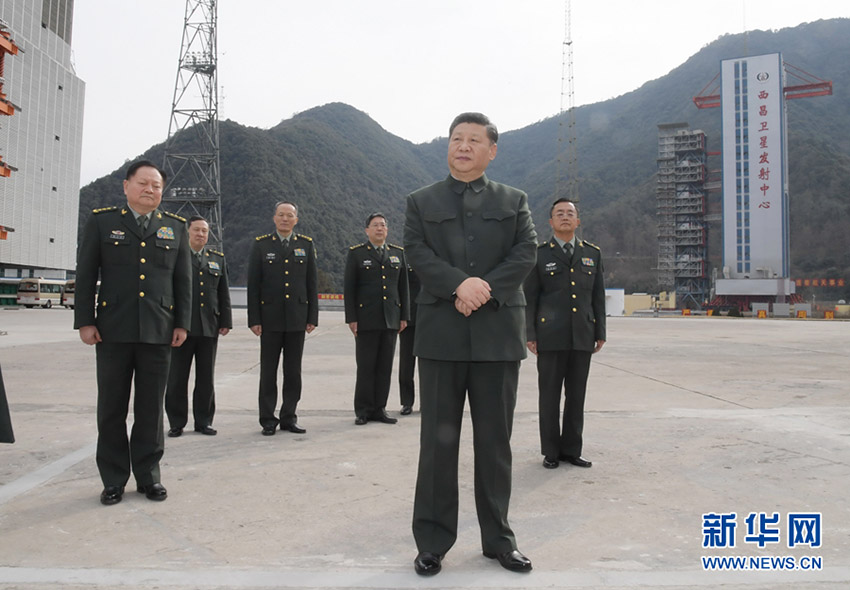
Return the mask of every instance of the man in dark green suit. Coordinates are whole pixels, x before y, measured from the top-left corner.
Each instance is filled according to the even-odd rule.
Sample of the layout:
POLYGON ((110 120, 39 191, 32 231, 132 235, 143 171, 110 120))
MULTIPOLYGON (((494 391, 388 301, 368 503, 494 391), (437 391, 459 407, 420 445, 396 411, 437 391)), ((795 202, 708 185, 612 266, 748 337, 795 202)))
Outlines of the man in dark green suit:
POLYGON ((549 223, 554 232, 553 238, 539 246, 535 269, 529 274, 524 286, 527 302, 527 346, 537 357, 539 396, 539 421, 543 467, 550 469, 558 468, 560 459, 585 469, 591 467, 591 462, 581 457, 584 408, 586 389, 592 354, 602 349, 606 339, 605 293, 601 252, 597 246, 577 238, 575 233, 580 221, 575 203, 562 197, 551 207, 549 223), (559 423, 562 387, 566 393, 563 411, 563 429, 559 423))
POLYGON ((481 113, 463 113, 450 125, 448 155, 449 178, 408 195, 404 242, 408 260, 421 280, 414 351, 419 360, 421 427, 420 457, 413 518, 413 531, 419 553, 413 564, 418 574, 431 575, 440 571, 443 557, 456 541, 458 512, 458 449, 465 399, 468 394, 474 433, 475 469, 475 497, 484 556, 498 559, 502 566, 513 571, 531 571, 531 561, 519 552, 507 518, 511 489, 511 435, 520 362, 526 356, 523 281, 535 263, 536 235, 525 192, 489 180, 484 173, 497 151, 498 131, 481 113))
POLYGON ((232 327, 232 314, 228 278, 224 254, 206 247, 209 235, 209 224, 203 217, 193 216, 188 223, 189 243, 192 256, 193 297, 191 326, 186 340, 182 346, 172 349, 172 359, 165 401, 165 406, 170 427, 168 437, 180 437, 188 420, 188 383, 193 360, 195 364, 195 381, 193 393, 193 408, 194 430, 204 435, 216 435, 217 431, 212 426, 215 410, 214 372, 218 339, 219 335, 227 335, 232 327))
POLYGON ((297 423, 296 409, 301 397, 302 384, 301 369, 305 336, 313 331, 318 324, 318 291, 317 254, 311 238, 292 231, 299 220, 296 204, 286 201, 276 203, 273 219, 277 231, 256 238, 249 259, 247 294, 248 304, 248 324, 251 331, 261 339, 261 359, 259 394, 259 420, 264 436, 274 435, 277 428, 299 434, 307 431, 297 423), (278 418, 275 414, 277 402, 277 375, 281 354, 283 354, 283 374, 282 401, 278 418))
POLYGON ((97 413, 98 431, 97 464, 104 487, 100 501, 106 505, 120 502, 132 469, 139 490, 150 500, 165 500, 168 494, 160 481, 160 461, 164 448, 163 425, 163 400, 169 371, 171 348, 180 346, 185 341, 191 320, 192 284, 191 265, 185 220, 179 216, 159 210, 166 175, 149 161, 139 161, 129 166, 124 183, 125 206, 95 209, 81 233, 76 273, 77 289, 74 325, 84 343, 96 346, 98 396, 97 413), (134 424, 128 441, 126 427, 131 381, 134 385, 134 424))
POLYGON ((357 370, 354 399, 355 425, 366 425, 370 420, 394 425, 398 420, 387 415, 385 410, 388 399, 397 334, 406 328, 409 317, 409 303, 407 265, 402 247, 387 243, 388 227, 385 215, 374 212, 367 218, 365 232, 368 238, 366 242, 351 247, 348 254, 344 278, 344 296, 345 320, 355 337, 357 370))

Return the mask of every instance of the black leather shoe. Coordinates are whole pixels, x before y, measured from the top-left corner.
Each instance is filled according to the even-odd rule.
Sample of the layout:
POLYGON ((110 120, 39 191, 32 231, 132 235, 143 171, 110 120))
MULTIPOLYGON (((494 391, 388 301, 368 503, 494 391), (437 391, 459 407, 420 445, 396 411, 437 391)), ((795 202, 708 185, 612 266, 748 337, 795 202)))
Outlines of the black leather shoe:
POLYGON ((275 434, 276 430, 276 426, 264 426, 262 430, 262 434, 265 436, 271 436, 275 434))
POLYGON ((364 416, 357 416, 355 420, 355 425, 364 425, 368 423, 368 418, 364 416))
POLYGON ((592 462, 586 460, 581 457, 567 456, 562 456, 561 459, 566 461, 574 465, 579 467, 588 468, 592 466, 592 462))
POLYGON ((169 429, 168 433, 167 433, 169 437, 178 437, 182 435, 183 433, 183 428, 174 427, 169 429))
POLYGON ((559 467, 559 459, 553 459, 549 457, 544 457, 542 464, 544 468, 550 469, 554 469, 559 467))
POLYGON ((297 423, 293 422, 294 423, 285 424, 281 423, 280 428, 283 431, 287 431, 298 434, 306 433, 306 429, 300 427, 297 423))
POLYGON ((159 482, 143 486, 141 485, 137 486, 137 492, 145 494, 147 499, 155 501, 164 501, 167 497, 167 492, 163 485, 159 482))
POLYGON ((217 434, 217 430, 213 429, 212 427, 207 425, 202 427, 194 427, 195 432, 201 433, 201 434, 213 436, 217 434))
POLYGON ((398 420, 387 415, 385 411, 375 415, 371 420, 381 422, 387 424, 397 424, 398 420))
POLYGON ((513 571, 522 572, 527 572, 532 570, 532 562, 518 550, 516 549, 511 551, 499 554, 487 552, 483 552, 484 556, 493 559, 497 559, 503 568, 513 571))
POLYGON ((441 572, 441 556, 432 552, 422 551, 417 556, 414 561, 414 565, 416 573, 423 576, 431 576, 441 572))
POLYGON ((119 503, 122 499, 124 491, 124 488, 120 486, 106 486, 100 496, 100 502, 105 505, 111 505, 119 503))
POLYGON ((400 413, 402 415, 410 415, 412 412, 412 407, 409 405, 404 405, 401 410, 400 413))

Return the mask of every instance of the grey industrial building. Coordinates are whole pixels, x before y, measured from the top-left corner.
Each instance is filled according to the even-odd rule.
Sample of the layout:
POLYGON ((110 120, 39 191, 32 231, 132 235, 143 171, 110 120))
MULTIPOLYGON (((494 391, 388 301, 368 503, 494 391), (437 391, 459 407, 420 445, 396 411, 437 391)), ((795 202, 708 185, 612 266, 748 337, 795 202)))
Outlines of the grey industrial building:
POLYGON ((15 107, 13 115, 0 117, 0 156, 11 172, 8 177, 0 178, 0 225, 10 229, 0 244, 0 277, 26 277, 65 278, 65 272, 74 268, 76 251, 85 83, 75 74, 72 57, 73 0, 0 0, 0 26, 20 50, 15 56, 6 55, 0 83, 8 101, 15 107))

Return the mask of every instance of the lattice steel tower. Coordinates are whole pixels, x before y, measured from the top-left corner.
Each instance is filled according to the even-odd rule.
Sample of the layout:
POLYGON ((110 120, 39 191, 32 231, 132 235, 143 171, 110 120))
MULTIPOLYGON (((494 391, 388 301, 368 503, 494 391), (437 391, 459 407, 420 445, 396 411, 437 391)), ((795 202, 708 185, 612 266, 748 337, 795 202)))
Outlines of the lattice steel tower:
POLYGON ((571 1, 567 0, 565 4, 565 33, 562 49, 561 103, 559 117, 559 134, 558 139, 559 145, 557 163, 557 174, 555 192, 556 199, 563 197, 578 203, 579 199, 578 190, 578 162, 576 130, 573 56, 571 29, 571 1), (567 138, 564 137, 564 131, 565 118, 567 127, 566 132, 567 138))
POLYGON ((217 63, 217 0, 186 0, 184 28, 163 167, 169 176, 163 198, 168 209, 185 217, 200 215, 208 220, 210 227, 209 245, 220 250, 223 244, 221 211, 217 63))

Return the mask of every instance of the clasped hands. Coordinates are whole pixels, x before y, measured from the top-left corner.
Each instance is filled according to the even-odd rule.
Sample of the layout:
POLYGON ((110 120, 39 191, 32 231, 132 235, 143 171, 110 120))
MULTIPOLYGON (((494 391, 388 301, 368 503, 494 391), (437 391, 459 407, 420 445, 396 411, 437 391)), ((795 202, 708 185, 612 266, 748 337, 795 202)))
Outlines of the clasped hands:
POLYGON ((491 298, 491 289, 488 283, 479 277, 468 277, 455 290, 455 308, 467 318, 475 311, 488 302, 491 298))

